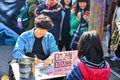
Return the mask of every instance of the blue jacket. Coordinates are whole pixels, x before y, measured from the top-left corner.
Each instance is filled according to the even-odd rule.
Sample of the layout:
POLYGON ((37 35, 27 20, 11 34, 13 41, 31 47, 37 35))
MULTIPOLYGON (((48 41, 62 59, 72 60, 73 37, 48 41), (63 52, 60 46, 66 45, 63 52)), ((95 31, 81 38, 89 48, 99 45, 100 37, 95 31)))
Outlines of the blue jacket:
POLYGON ((110 68, 108 63, 107 63, 105 60, 103 64, 102 62, 102 66, 99 66, 99 68, 87 63, 87 61, 86 61, 82 59, 83 60, 80 60, 82 64, 78 65, 79 64, 74 65, 73 69, 71 71, 68 75, 66 80, 89 80, 87 79, 91 80, 99 80, 96 78, 96 76, 95 77, 93 77, 94 75, 98 75, 100 76, 97 76, 98 77, 101 77, 99 79, 101 80, 102 77, 104 80, 108 80, 110 72, 110 68), (84 68, 82 68, 78 67, 80 66, 84 68), (92 77, 92 79, 90 79, 91 77, 91 76, 92 75, 92 77), (83 66, 87 66, 87 68, 85 67, 83 66), (102 72, 102 75, 100 75, 98 74, 101 74, 102 72), (95 69, 96 72, 94 72, 95 69), (90 74, 91 74, 91 75, 88 75, 90 74), (82 70, 83 69, 85 70, 82 70), (84 75, 86 76, 83 76, 84 75), (103 75, 105 76, 102 76, 103 75))
POLYGON ((60 29, 60 24, 62 16, 61 13, 61 9, 56 12, 51 12, 48 10, 52 10, 50 11, 55 10, 56 10, 60 8, 61 6, 61 5, 57 3, 57 4, 52 7, 48 9, 46 5, 47 4, 41 4, 37 7, 36 12, 36 14, 41 15, 39 14, 43 14, 49 16, 52 20, 54 24, 53 28, 52 28, 48 31, 51 32, 54 36, 56 41, 60 40, 59 39, 60 29), (46 11, 47 10, 49 11, 46 11))
MULTIPOLYGON (((35 39, 34 36, 34 29, 27 31, 21 34, 18 39, 14 48, 13 53, 13 57, 17 59, 23 58, 23 55, 24 57, 26 53, 31 53, 32 51, 35 39)), ((51 33, 47 32, 45 36, 43 37, 42 42, 43 50, 46 56, 48 56, 52 54, 54 52, 59 51, 58 46, 57 47, 56 42, 53 35, 51 33)))
POLYGON ((78 66, 76 65, 74 65, 72 70, 69 74, 68 72, 68 75, 66 79, 67 80, 82 80, 82 75, 80 71, 78 66))

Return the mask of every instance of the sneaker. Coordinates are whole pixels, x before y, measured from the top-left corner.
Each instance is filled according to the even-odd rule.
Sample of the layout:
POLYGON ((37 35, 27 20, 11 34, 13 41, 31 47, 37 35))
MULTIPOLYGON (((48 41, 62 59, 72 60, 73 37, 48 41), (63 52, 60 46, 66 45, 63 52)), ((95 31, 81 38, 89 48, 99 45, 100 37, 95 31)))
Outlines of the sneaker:
POLYGON ((117 57, 115 56, 114 55, 111 59, 111 61, 113 61, 117 60, 117 57))
POLYGON ((113 56, 111 59, 111 61, 120 60, 120 58, 116 57, 118 56, 113 56))

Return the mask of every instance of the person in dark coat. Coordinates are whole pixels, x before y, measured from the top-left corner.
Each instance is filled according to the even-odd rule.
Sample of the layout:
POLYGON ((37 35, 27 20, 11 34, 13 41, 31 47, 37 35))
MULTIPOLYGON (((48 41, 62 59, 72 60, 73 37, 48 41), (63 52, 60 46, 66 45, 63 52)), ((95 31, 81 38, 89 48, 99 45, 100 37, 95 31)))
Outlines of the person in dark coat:
POLYGON ((59 39, 60 28, 61 16, 61 10, 62 6, 59 2, 58 4, 58 0, 47 0, 46 3, 41 3, 36 9, 35 15, 37 16, 41 14, 43 14, 49 16, 52 20, 54 24, 54 27, 48 31, 51 32, 54 36, 57 43, 59 39))
POLYGON ((62 11, 61 15, 62 13, 62 17, 60 29, 60 34, 58 48, 59 46, 59 48, 61 52, 64 46, 67 51, 71 49, 70 48, 71 37, 69 33, 70 31, 70 17, 72 4, 72 0, 61 0, 61 3, 63 7, 62 11))

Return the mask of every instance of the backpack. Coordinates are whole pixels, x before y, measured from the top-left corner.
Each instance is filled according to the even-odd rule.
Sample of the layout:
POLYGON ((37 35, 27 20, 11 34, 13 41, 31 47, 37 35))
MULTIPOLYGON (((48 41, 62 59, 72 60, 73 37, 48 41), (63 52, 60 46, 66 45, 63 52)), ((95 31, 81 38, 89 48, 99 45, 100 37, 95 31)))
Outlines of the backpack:
POLYGON ((29 14, 28 13, 29 7, 30 6, 26 5, 21 9, 19 16, 18 14, 18 18, 21 18, 22 26, 23 27, 25 28, 29 23, 29 14))

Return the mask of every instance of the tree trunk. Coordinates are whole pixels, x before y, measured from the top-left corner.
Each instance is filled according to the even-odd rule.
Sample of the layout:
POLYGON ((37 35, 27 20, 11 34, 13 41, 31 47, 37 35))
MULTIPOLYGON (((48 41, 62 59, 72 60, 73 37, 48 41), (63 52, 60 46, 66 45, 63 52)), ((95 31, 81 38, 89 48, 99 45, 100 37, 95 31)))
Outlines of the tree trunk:
POLYGON ((106 0, 89 0, 91 1, 90 4, 90 12, 89 25, 89 30, 97 30, 97 32, 99 33, 101 40, 102 38, 102 37, 104 26, 104 22, 105 10, 106 0))

